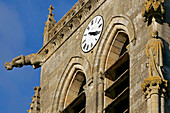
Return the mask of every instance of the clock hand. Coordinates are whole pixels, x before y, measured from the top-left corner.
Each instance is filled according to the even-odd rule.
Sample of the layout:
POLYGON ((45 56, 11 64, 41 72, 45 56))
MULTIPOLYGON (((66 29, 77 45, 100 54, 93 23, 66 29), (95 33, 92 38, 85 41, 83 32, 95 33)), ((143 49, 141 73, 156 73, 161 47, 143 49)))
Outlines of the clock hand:
POLYGON ((96 31, 94 32, 90 32, 87 34, 92 35, 94 36, 99 34, 100 32, 101 31, 96 31))

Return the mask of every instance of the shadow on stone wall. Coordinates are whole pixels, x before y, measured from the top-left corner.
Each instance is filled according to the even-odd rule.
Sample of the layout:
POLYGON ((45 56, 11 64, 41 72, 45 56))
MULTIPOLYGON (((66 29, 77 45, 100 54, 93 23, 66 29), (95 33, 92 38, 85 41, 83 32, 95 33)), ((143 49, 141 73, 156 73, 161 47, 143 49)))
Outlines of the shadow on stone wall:
POLYGON ((168 80, 167 96, 168 97, 164 99, 166 99, 165 103, 166 107, 165 105, 165 111, 168 113, 169 113, 170 109, 170 50, 169 46, 170 46, 168 42, 161 38, 164 44, 165 49, 164 54, 164 63, 163 61, 164 65, 164 77, 167 81, 168 80))
MULTIPOLYGON (((161 38, 162 41, 163 41, 164 44, 164 47, 165 47, 164 56, 163 57, 164 57, 163 63, 164 63, 164 74, 165 74, 165 79, 167 78, 168 75, 170 76, 170 48, 169 47, 170 46, 168 42, 161 38)), ((170 78, 170 77, 169 78, 170 78)))
POLYGON ((168 23, 169 27, 170 25, 170 1, 169 0, 165 0, 165 12, 166 10, 165 15, 165 23, 168 23))

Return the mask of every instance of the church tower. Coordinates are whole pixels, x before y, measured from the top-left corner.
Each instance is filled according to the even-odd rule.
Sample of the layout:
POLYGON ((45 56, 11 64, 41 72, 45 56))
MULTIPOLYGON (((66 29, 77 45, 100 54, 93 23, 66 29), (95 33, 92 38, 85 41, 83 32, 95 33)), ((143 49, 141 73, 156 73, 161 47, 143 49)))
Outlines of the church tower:
POLYGON ((32 113, 33 109, 37 113, 119 113, 170 113, 170 87, 169 83, 170 79, 170 20, 170 2, 162 0, 79 0, 64 16, 61 20, 56 23, 53 15, 58 12, 51 13, 54 8, 50 5, 48 18, 44 28, 44 43, 42 48, 37 53, 26 56, 22 55, 13 59, 12 62, 8 62, 4 65, 8 70, 25 65, 31 65, 35 68, 41 67, 41 72, 40 87, 35 87, 35 96, 33 96, 30 110, 27 112, 32 113))

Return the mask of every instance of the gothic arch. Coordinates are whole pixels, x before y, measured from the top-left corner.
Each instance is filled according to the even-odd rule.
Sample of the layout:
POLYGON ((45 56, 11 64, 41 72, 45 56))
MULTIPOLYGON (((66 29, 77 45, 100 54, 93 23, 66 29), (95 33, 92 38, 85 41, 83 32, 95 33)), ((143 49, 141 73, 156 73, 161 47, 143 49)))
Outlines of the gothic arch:
MULTIPOLYGON (((107 67, 109 60, 108 62, 110 51, 116 49, 116 47, 119 48, 117 55, 118 55, 116 59, 116 56, 114 60, 117 61, 122 52, 123 48, 127 46, 127 45, 126 41, 128 42, 128 44, 130 43, 129 47, 135 44, 135 32, 133 24, 130 19, 126 16, 122 15, 117 15, 119 16, 113 16, 110 21, 106 27, 104 31, 104 33, 102 37, 98 46, 93 65, 93 72, 97 72, 102 74, 106 71, 108 67, 107 67), (117 42, 121 42, 121 44, 117 44, 117 42), (124 38, 122 41, 121 38, 122 37, 124 38), (125 38, 126 40, 124 40, 125 38)), ((106 88, 113 83, 110 80, 106 79, 104 79, 105 85, 100 85, 99 90, 98 88, 99 96, 103 98, 101 98, 98 100, 99 102, 99 104, 103 105, 99 107, 102 107, 97 109, 103 109, 104 107, 103 102, 105 105, 105 97, 101 95, 103 95, 104 88, 106 88), (107 84, 109 85, 106 85, 107 84)), ((110 59, 114 57, 115 53, 114 55, 111 55, 110 59)), ((113 61, 112 64, 114 64, 113 61)), ((98 82, 100 82, 99 80, 98 82)), ((126 49, 125 50, 126 52, 126 49)))
POLYGON ((68 90, 66 90, 67 92, 65 98, 64 104, 64 108, 66 108, 81 92, 82 94, 83 88, 83 87, 86 83, 86 81, 85 74, 80 70, 76 70, 73 76, 69 85, 68 90))
POLYGON ((76 73, 83 73, 85 77, 84 79, 86 80, 85 82, 87 83, 88 80, 91 79, 92 76, 91 71, 91 67, 89 61, 83 57, 78 56, 72 57, 69 61, 65 68, 64 72, 62 74, 58 84, 56 87, 53 101, 52 106, 52 112, 57 110, 61 110, 65 107, 63 106, 69 104, 67 103, 66 102, 67 98, 64 98, 69 94, 67 93, 71 90, 67 90, 70 88, 70 84, 72 84, 75 77, 76 77, 76 73))
POLYGON ((135 31, 134 26, 132 22, 127 16, 123 15, 115 15, 117 16, 113 16, 108 25, 105 29, 104 32, 102 39, 99 44, 95 58, 93 69, 94 70, 96 70, 92 72, 100 72, 98 71, 103 72, 105 71, 105 67, 107 67, 105 65, 107 60, 108 54, 111 47, 111 44, 117 39, 114 37, 120 33, 126 34, 127 35, 129 39, 129 43, 135 44, 135 31))

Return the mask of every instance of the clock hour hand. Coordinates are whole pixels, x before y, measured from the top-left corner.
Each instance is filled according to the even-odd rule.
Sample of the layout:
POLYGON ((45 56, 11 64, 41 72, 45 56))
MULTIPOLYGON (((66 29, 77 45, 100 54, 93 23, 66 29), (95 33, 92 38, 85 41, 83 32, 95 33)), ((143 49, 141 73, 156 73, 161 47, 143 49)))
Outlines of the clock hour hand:
POLYGON ((87 34, 92 35, 94 36, 99 34, 100 32, 101 31, 96 31, 94 32, 90 32, 87 34))

